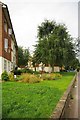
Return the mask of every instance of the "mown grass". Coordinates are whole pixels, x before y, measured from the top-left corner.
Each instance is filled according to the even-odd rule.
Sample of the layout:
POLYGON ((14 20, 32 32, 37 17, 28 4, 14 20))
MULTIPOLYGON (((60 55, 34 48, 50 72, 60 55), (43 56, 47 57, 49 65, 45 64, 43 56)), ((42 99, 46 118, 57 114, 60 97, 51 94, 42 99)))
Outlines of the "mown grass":
POLYGON ((59 100, 69 85, 75 73, 63 73, 62 72, 63 76, 61 79, 49 81, 46 80, 39 83, 30 84, 28 83, 10 82, 4 82, 2 86, 2 114, 3 118, 49 118, 50 114, 51 115, 59 100))

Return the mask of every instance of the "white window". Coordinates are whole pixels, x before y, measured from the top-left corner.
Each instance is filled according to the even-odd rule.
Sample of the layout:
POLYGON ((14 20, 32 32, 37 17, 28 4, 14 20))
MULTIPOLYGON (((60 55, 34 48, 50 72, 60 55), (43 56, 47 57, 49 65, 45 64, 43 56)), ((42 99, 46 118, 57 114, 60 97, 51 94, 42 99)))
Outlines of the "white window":
POLYGON ((7 53, 8 45, 8 39, 5 38, 4 41, 4 48, 7 53))
POLYGON ((11 63, 11 70, 13 70, 13 63, 11 63))
POLYGON ((8 60, 8 71, 10 71, 10 62, 8 60))
POLYGON ((15 56, 16 53, 15 46, 13 46, 13 50, 15 56))
POLYGON ((15 64, 16 60, 16 59, 14 55, 13 60, 15 64))
POLYGON ((4 70, 8 71, 7 70, 7 62, 8 61, 4 60, 4 70))
POLYGON ((8 23, 4 22, 4 30, 7 34, 7 24, 8 23))
POLYGON ((12 33, 12 29, 9 28, 8 30, 8 34, 11 35, 12 33))

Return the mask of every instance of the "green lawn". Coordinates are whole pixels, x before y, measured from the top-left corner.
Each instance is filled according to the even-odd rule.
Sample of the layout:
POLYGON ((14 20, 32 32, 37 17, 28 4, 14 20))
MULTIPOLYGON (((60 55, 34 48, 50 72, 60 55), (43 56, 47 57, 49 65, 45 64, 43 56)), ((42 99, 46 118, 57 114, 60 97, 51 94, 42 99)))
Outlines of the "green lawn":
POLYGON ((64 73, 62 78, 58 80, 48 81, 46 80, 39 83, 30 84, 26 83, 12 82, 4 82, 2 86, 2 108, 3 106, 2 112, 2 116, 5 118, 49 118, 50 114, 51 115, 59 100, 69 85, 75 73, 64 73))

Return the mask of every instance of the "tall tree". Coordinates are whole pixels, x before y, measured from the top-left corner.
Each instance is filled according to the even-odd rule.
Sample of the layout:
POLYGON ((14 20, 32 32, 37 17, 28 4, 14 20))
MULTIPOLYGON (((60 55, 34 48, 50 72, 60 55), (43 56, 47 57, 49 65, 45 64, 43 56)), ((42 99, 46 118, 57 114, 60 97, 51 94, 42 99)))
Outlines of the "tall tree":
POLYGON ((76 55, 80 60, 80 37, 79 37, 75 39, 75 44, 74 42, 75 45, 75 49, 76 55))
MULTIPOLYGON (((42 22, 41 26, 38 26, 38 39, 37 43, 35 47, 36 48, 34 52, 34 55, 33 60, 35 64, 35 62, 38 63, 43 62, 45 64, 50 64, 52 67, 53 69, 55 64, 56 65, 63 67, 61 66, 65 65, 67 66, 66 64, 69 62, 69 59, 67 59, 65 58, 68 57, 66 58, 70 57, 68 58, 72 57, 69 55, 71 55, 75 56, 75 52, 73 50, 73 45, 71 41, 72 41, 72 39, 68 33, 67 30, 66 26, 63 24, 56 24, 56 22, 47 20, 43 21, 45 22, 42 22), (67 62, 67 63, 65 63, 65 59, 67 62)), ((70 61, 71 59, 72 60, 71 58, 70 61)))
POLYGON ((29 49, 23 49, 23 47, 19 46, 18 49, 18 66, 26 66, 28 64, 29 56, 30 56, 29 49))

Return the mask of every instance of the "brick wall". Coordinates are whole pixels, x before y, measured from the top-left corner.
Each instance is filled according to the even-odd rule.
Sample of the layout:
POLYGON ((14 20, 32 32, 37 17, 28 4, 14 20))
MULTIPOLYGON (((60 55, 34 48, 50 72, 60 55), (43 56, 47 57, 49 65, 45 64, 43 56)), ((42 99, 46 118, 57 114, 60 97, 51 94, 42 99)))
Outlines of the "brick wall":
POLYGON ((0 4, 0 56, 2 56, 2 8, 0 4))
MULTIPOLYGON (((4 50, 4 38, 8 39, 8 48, 11 48, 11 37, 9 35, 8 32, 7 33, 4 31, 4 19, 5 19, 5 15, 4 15, 4 12, 2 12, 2 56, 7 59, 6 59, 11 61, 11 49, 9 54, 9 51, 7 52, 4 50)), ((8 50, 9 50, 9 49, 8 50)))
MULTIPOLYGON (((12 39, 16 39, 14 37, 9 35, 8 30, 10 27, 12 30, 10 23, 11 25, 10 21, 11 23, 10 18, 10 17, 8 13, 7 8, 2 8, 1 4, 0 6, 0 56, 1 56, 6 59, 10 61, 12 61, 12 52, 13 52, 11 48, 11 41, 15 41, 12 39), (5 51, 4 44, 4 40, 5 38, 8 39, 8 48, 7 52, 5 51), (4 27, 4 21, 6 18, 7 25, 8 27, 7 32, 5 32, 4 27)), ((17 59, 18 61, 17 56, 17 49, 16 52, 16 62, 15 60, 16 64, 18 62, 17 59)))

